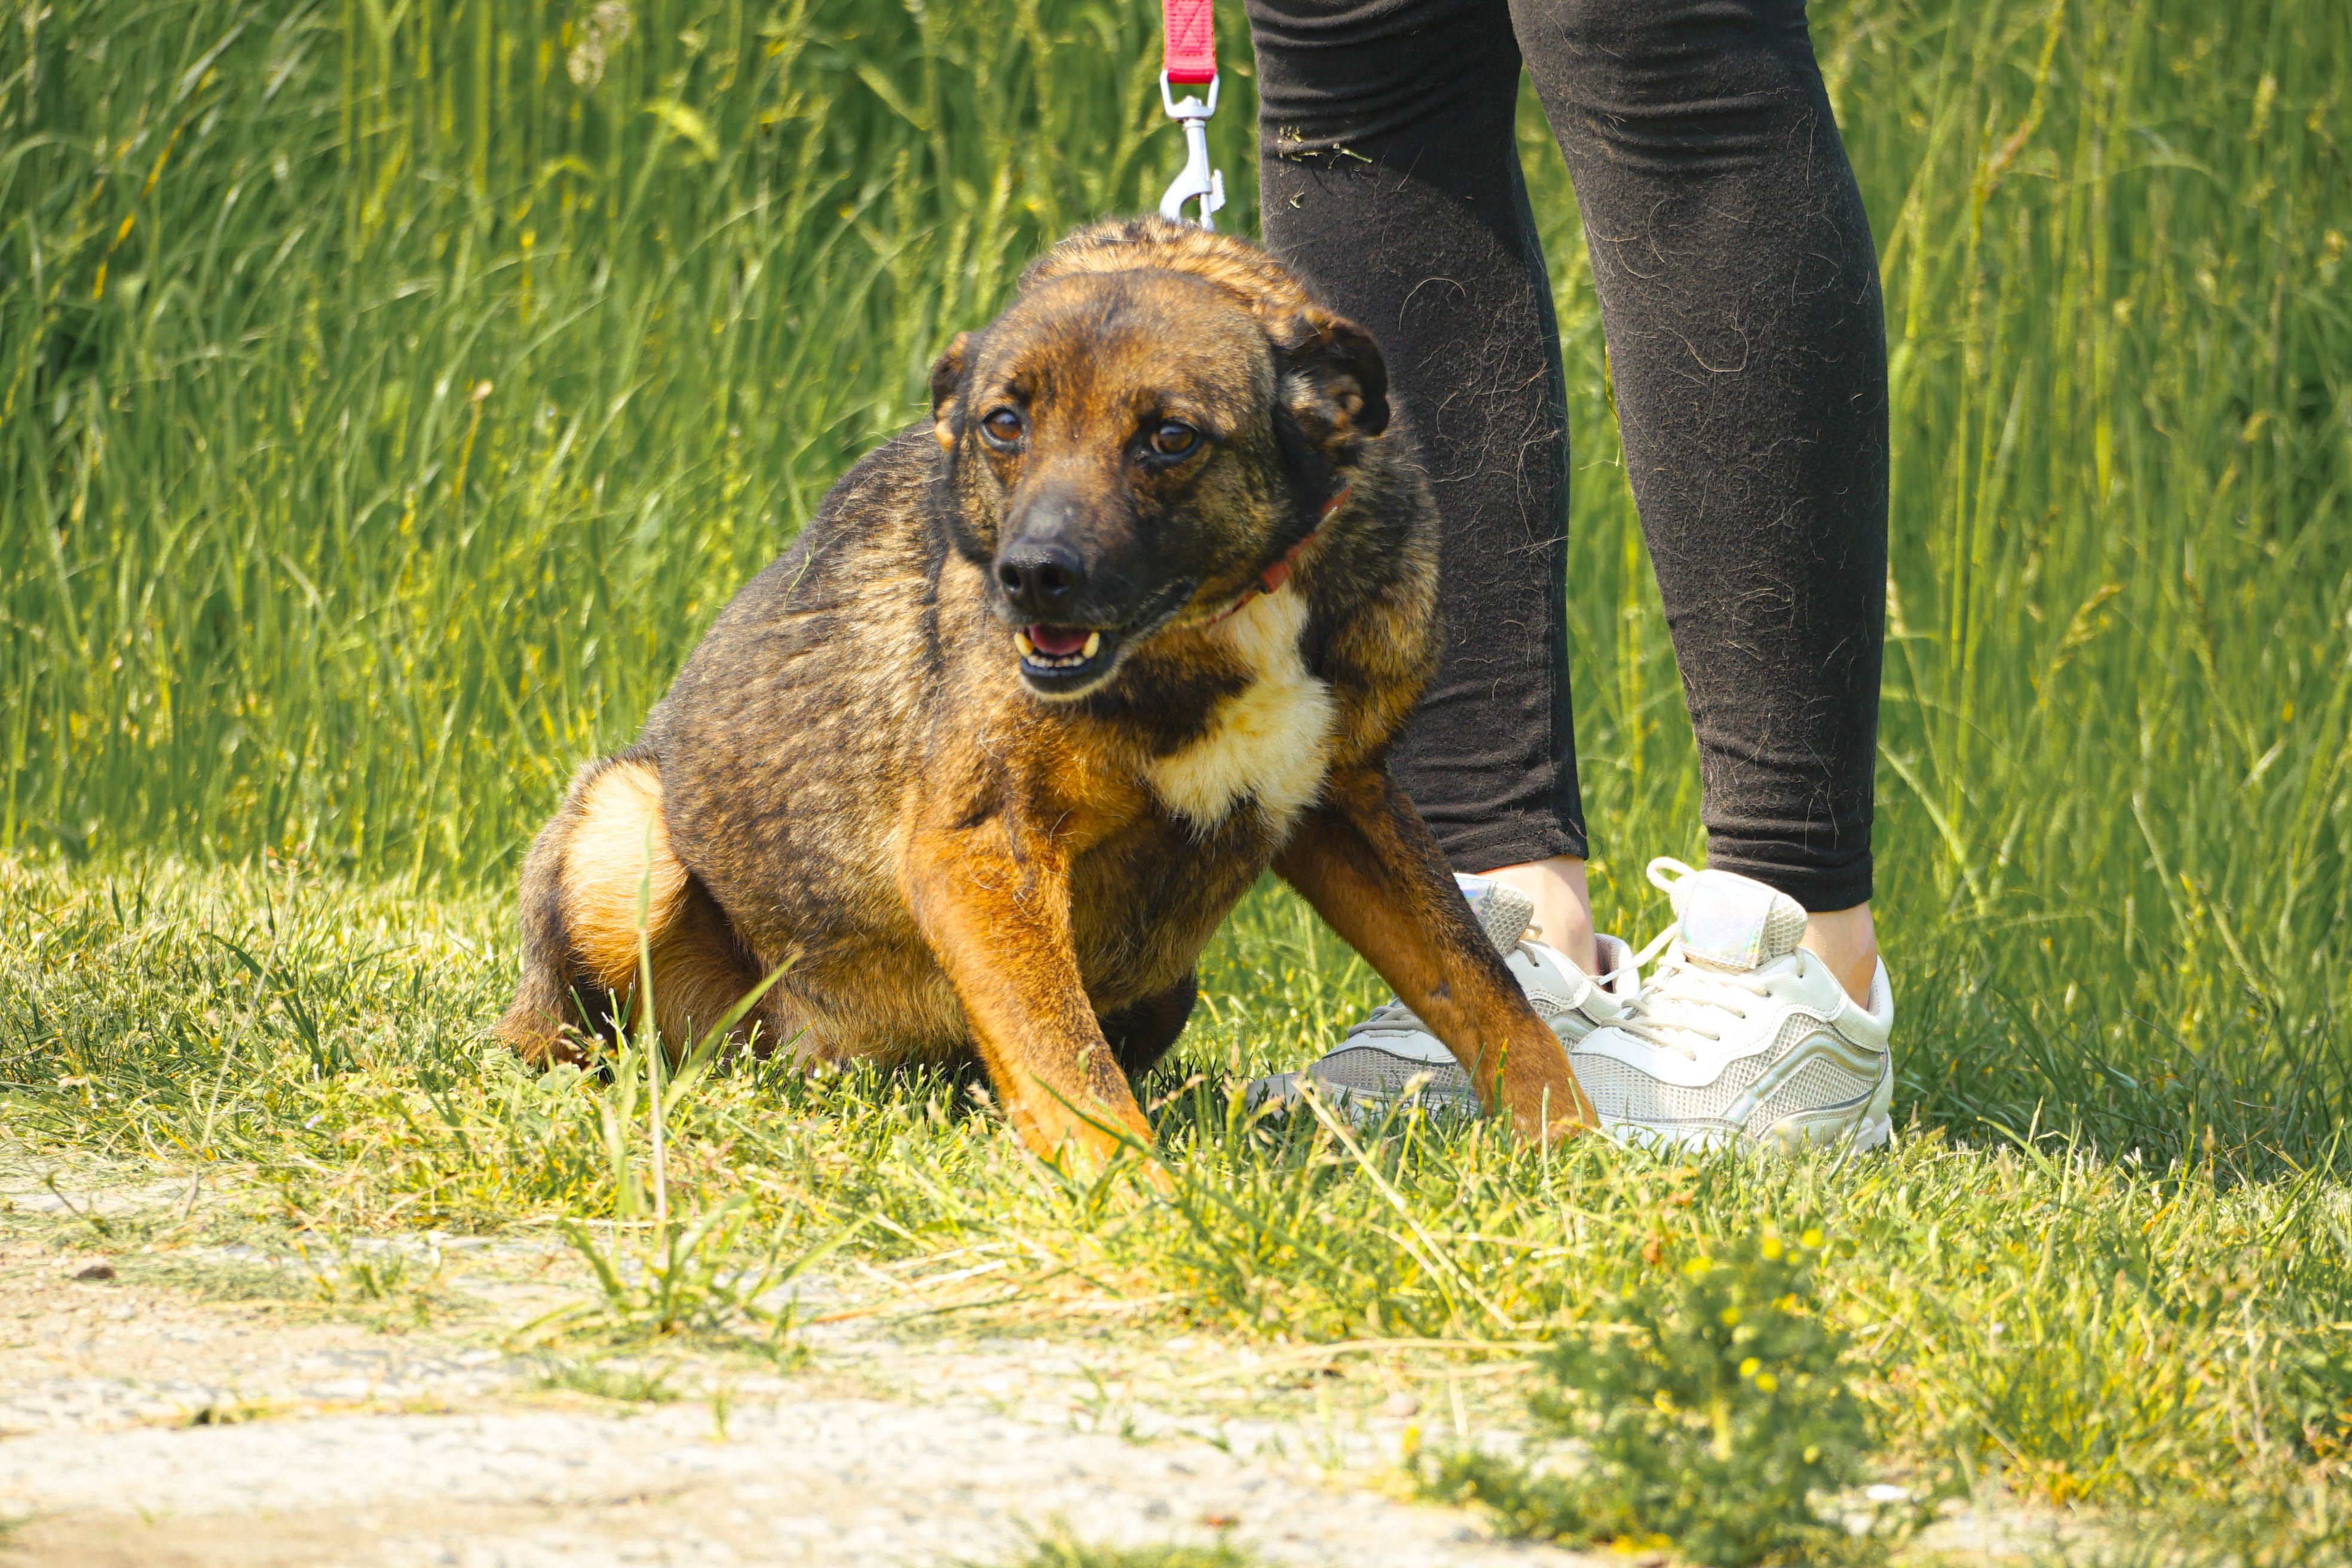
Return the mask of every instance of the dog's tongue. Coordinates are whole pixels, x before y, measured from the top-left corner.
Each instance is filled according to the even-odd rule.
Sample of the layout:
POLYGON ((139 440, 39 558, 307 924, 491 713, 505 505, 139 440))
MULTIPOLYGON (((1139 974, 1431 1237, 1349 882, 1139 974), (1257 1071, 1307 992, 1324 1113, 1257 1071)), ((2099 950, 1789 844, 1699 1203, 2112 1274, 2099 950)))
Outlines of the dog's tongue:
POLYGON ((1025 628, 1025 634, 1033 647, 1040 653, 1052 657, 1066 657, 1079 652, 1085 645, 1088 633, 1083 628, 1035 625, 1025 628))

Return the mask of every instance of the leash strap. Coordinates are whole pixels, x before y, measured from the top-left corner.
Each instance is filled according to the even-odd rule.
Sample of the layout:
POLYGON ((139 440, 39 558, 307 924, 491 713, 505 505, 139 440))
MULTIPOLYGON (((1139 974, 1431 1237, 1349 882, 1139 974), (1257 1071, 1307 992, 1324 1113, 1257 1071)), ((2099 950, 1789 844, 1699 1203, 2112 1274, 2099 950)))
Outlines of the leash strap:
POLYGON ((1205 85, 1216 78, 1213 0, 1163 0, 1164 39, 1163 71, 1170 82, 1178 85, 1205 85))

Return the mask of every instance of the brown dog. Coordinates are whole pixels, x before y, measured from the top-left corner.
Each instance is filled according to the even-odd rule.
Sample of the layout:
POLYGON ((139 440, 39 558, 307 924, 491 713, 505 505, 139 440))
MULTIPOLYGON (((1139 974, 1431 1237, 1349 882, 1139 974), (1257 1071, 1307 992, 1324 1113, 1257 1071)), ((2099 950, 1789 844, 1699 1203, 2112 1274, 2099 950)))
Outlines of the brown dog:
POLYGON ((677 1051, 776 975, 739 1029, 812 1060, 948 1060, 976 1050, 1020 1135, 1050 1158, 1074 1144, 1093 1161, 1150 1132, 1127 1082, 1174 1042, 1194 1003, 1196 958, 1217 924, 1270 863, 1398 990, 1523 1134, 1544 1137, 1591 1120, 1559 1041, 1528 1006, 1382 761, 1435 658, 1433 509, 1411 450, 1390 426, 1384 367, 1371 338, 1319 305, 1290 271, 1246 243, 1155 218, 1085 228, 1033 264, 1003 317, 952 343, 933 370, 934 422, 901 433, 845 476, 790 552, 740 592, 625 753, 583 769, 523 872, 524 978, 499 1033, 530 1059, 577 1058, 580 1038, 633 1006, 642 907, 658 1030, 677 1051))

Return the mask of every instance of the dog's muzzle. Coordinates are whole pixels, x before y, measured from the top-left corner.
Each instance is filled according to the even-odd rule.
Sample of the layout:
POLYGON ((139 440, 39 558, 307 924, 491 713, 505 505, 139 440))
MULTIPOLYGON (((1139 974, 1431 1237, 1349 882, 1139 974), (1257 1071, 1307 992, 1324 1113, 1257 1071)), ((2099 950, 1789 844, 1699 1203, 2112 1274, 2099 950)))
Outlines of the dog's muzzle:
POLYGON ((1024 684, 1041 696, 1077 696, 1106 676, 1116 660, 1119 636, 1090 593, 1090 574, 1086 559, 1067 538, 1050 533, 1017 538, 1006 546, 994 563, 992 574, 1003 597, 1002 614, 1015 625, 1012 636, 1024 684))
POLYGON ((1108 671, 1116 658, 1116 631, 1037 623, 1014 628, 1012 637, 1024 682, 1042 695, 1057 696, 1076 695, 1108 671))

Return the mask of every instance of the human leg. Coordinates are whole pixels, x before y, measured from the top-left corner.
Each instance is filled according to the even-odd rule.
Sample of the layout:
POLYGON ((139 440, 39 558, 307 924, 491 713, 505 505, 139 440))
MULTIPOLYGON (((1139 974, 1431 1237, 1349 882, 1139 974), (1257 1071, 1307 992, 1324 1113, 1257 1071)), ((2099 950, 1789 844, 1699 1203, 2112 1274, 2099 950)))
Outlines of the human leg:
POLYGON ((1870 932, 1871 800, 1885 555, 1885 356, 1874 253, 1810 46, 1801 0, 1512 0, 1520 45, 1574 179, 1594 265, 1632 482, 1660 582, 1701 753, 1709 866, 1703 873, 1664 859, 1649 868, 1678 917, 1674 937, 1633 1005, 1571 1047, 1571 1061, 1607 1127, 1621 1136, 1679 1146, 1883 1142, 1892 1131, 1892 996, 1870 932))
POLYGON ((1440 599, 1448 636, 1440 672, 1392 757, 1392 769, 1457 871, 1496 875, 1530 896, 1547 940, 1589 966, 1592 928, 1580 870, 1586 845, 1576 773, 1567 676, 1564 594, 1568 458, 1564 395, 1548 278, 1521 175, 1512 126, 1521 67, 1504 0, 1251 0, 1261 99, 1262 208, 1268 247, 1314 279, 1337 309, 1371 329, 1387 357, 1392 394, 1425 458, 1442 520, 1440 599))
MULTIPOLYGON (((1555 1033, 1570 1041, 1618 1015, 1631 976, 1613 990, 1592 981, 1603 952, 1622 960, 1624 948, 1592 934, 1567 679, 1565 611, 1566 416, 1549 287, 1519 166, 1513 123, 1521 67, 1504 0, 1251 0, 1260 89, 1263 216, 1268 247, 1315 280, 1335 307, 1371 330, 1382 344, 1401 418, 1418 439, 1442 518, 1440 600, 1448 636, 1433 686, 1391 757, 1393 771, 1458 873, 1482 925, 1555 1033)), ((1418 1080, 1433 1103, 1475 1103, 1438 1041, 1403 1004, 1392 1000, 1305 1075, 1375 1108, 1418 1080)), ((1258 1097, 1288 1093, 1298 1074, 1259 1083, 1258 1097)))
POLYGON ((1790 895, 1814 918, 1806 940, 1860 1000, 1876 966, 1870 928, 1872 792, 1885 574, 1886 435, 1885 348, 1874 248, 1814 59, 1801 0, 1512 0, 1516 34, 1574 180, 1593 263, 1632 481, 1667 611, 1701 753, 1709 866, 1755 878, 1790 895))
POLYGON ((1588 973, 1599 972, 1585 858, 1563 855, 1538 861, 1490 868, 1479 875, 1517 890, 1531 902, 1533 925, 1546 942, 1559 950, 1588 973))
POLYGON ((1841 910, 1808 912, 1806 931, 1799 945, 1823 960, 1850 996, 1859 1001, 1865 999, 1879 961, 1871 906, 1867 902, 1841 910))

